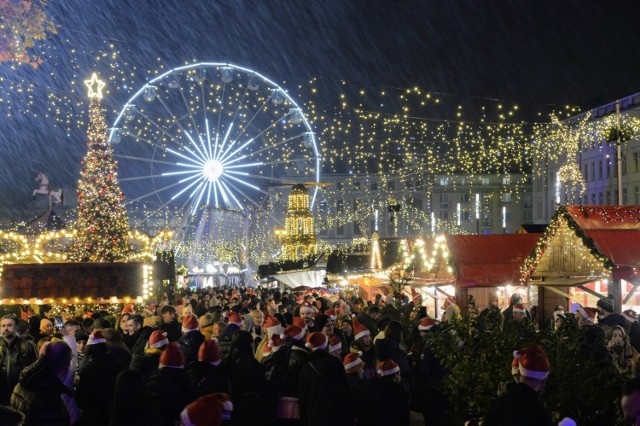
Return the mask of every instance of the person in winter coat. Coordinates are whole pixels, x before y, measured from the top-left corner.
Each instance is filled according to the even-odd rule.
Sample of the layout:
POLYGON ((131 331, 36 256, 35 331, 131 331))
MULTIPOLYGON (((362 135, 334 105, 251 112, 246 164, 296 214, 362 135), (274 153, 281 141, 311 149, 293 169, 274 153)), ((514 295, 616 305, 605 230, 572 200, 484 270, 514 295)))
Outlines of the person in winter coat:
POLYGON ((29 367, 22 371, 19 381, 15 388, 11 397, 11 406, 25 415, 24 426, 42 425, 53 426, 67 426, 71 424, 70 416, 66 406, 60 395, 71 392, 62 382, 69 372, 71 357, 71 349, 64 341, 56 341, 47 345, 44 355, 29 367))
POLYGON ((110 412, 110 419, 109 426, 154 426, 158 424, 160 420, 158 413, 159 407, 156 399, 150 399, 147 394, 146 389, 145 379, 140 371, 126 369, 122 371, 117 378, 114 393, 114 402, 112 410, 110 412))
POLYGON ((222 362, 221 354, 217 339, 211 339, 205 341, 200 347, 198 353, 198 360, 190 364, 187 371, 192 389, 195 397, 199 397, 213 393, 222 393, 229 394, 230 388, 227 372, 222 362))
POLYGON ((109 418, 105 415, 112 407, 115 382, 118 374, 127 367, 120 364, 108 350, 107 344, 101 329, 90 334, 85 351, 86 363, 80 371, 76 392, 76 400, 81 410, 81 424, 94 426, 107 425, 109 418))
POLYGON ((35 346, 33 342, 20 338, 17 334, 17 328, 19 320, 16 315, 4 315, 0 321, 0 329, 2 336, 0 339, 0 404, 8 404, 12 392, 15 386, 18 382, 20 373, 27 367, 37 360, 38 354, 35 346))
POLYGON ((350 401, 349 388, 344 367, 338 358, 330 355, 327 351, 329 344, 329 338, 320 332, 314 332, 307 337, 307 345, 312 351, 308 362, 300 371, 300 412, 303 425, 312 426, 322 426, 329 424, 336 426, 347 426, 353 424, 353 416, 350 401))
POLYGON ((169 343, 169 341, 166 333, 160 330, 155 330, 151 335, 148 342, 148 346, 145 350, 144 356, 135 355, 132 359, 129 369, 140 371, 145 379, 147 383, 154 374, 158 371, 159 361, 162 352, 169 343))
POLYGON ((197 317, 190 315, 188 315, 183 318, 182 327, 183 336, 178 340, 181 350, 185 357, 185 365, 187 366, 192 362, 196 361, 199 348, 205 340, 205 338, 199 330, 199 323, 197 317))
POLYGON ((264 367, 254 358, 252 350, 253 339, 250 333, 244 330, 239 330, 234 333, 228 357, 222 360, 228 370, 231 390, 231 399, 234 405, 234 410, 232 419, 234 425, 252 426, 257 424, 268 425, 273 424, 273 407, 275 403, 269 389, 265 374, 264 367))
POLYGON ((393 360, 400 368, 400 382, 408 395, 411 393, 411 364, 407 355, 406 351, 401 348, 403 327, 400 322, 393 320, 385 327, 385 338, 379 339, 375 343, 375 348, 378 362, 389 360, 393 360))
POLYGON ((350 353, 362 353, 361 357, 365 364, 364 371, 364 379, 369 380, 377 377, 376 361, 377 362, 375 350, 370 332, 367 328, 360 324, 354 316, 353 319, 353 326, 354 340, 350 348, 350 353))
POLYGON ((159 371, 152 377, 147 385, 147 390, 151 396, 158 399, 161 420, 158 424, 162 426, 174 426, 179 419, 180 413, 184 407, 195 399, 190 385, 189 378, 184 369, 185 363, 185 358, 181 351, 177 342, 171 342, 167 346, 159 358, 159 371))
POLYGON ((177 315, 175 307, 170 305, 165 305, 160 308, 160 313, 159 317, 160 322, 159 329, 167 333, 167 337, 170 342, 177 341, 182 337, 181 324, 177 320, 177 315))
POLYGON ((408 426, 410 423, 409 400, 408 396, 401 384, 401 376, 400 367, 392 360, 387 360, 378 364, 378 372, 379 378, 365 382, 356 403, 356 407, 358 424, 363 424, 369 426, 403 425, 408 426))
POLYGON ((132 354, 143 355, 145 347, 153 330, 150 326, 144 326, 144 318, 140 315, 131 315, 127 321, 127 326, 129 333, 129 337, 125 341, 132 354))

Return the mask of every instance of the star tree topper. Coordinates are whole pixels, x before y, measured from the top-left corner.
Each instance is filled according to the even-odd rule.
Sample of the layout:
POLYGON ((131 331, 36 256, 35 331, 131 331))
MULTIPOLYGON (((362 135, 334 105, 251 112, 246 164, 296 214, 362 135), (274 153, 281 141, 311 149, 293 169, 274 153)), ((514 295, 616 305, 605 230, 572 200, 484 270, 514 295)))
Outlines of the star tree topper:
POLYGON ((90 80, 85 80, 84 83, 89 89, 88 98, 95 98, 102 99, 102 89, 106 83, 103 81, 98 79, 97 74, 94 72, 90 80))

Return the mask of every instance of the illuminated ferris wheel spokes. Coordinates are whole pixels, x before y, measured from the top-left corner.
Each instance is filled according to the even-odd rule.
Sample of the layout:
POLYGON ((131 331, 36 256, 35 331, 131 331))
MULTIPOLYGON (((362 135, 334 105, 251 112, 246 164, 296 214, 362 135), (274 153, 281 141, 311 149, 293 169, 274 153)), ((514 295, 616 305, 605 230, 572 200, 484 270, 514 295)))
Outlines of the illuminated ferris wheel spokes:
MULTIPOLYGON (((170 206, 187 209, 192 216, 202 204, 215 208, 244 211, 247 206, 260 206, 270 194, 268 187, 275 185, 300 182, 319 182, 320 158, 314 135, 302 111, 291 97, 272 81, 252 70, 228 64, 200 63, 173 69, 154 79, 140 89, 127 103, 116 119, 109 140, 115 145, 115 155, 121 163, 119 179, 129 202, 156 203, 151 216, 170 206)), ((313 190, 313 202, 317 192, 317 185, 313 190)))

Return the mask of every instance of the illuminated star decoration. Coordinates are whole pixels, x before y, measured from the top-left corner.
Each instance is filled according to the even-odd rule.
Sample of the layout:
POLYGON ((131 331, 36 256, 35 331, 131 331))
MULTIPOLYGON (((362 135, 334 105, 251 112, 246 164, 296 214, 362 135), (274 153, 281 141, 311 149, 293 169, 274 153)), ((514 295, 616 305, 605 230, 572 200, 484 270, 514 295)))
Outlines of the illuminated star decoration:
POLYGON ((233 193, 245 194, 236 184, 240 184, 258 190, 259 188, 243 179, 243 178, 255 176, 242 170, 253 166, 261 166, 263 162, 241 163, 243 159, 248 157, 240 152, 253 142, 253 138, 243 142, 240 146, 236 148, 238 140, 229 140, 233 124, 232 122, 223 137, 217 131, 213 136, 209 129, 209 121, 205 120, 206 134, 204 138, 198 135, 199 145, 188 132, 184 132, 193 148, 183 147, 189 155, 183 154, 169 148, 165 150, 174 155, 185 159, 188 163, 175 162, 181 171, 163 173, 163 176, 178 175, 188 175, 179 183, 192 182, 179 192, 172 196, 171 200, 175 199, 191 188, 195 187, 189 198, 195 197, 192 210, 194 213, 206 194, 206 203, 210 205, 212 201, 216 208, 223 207, 244 210, 244 206, 233 193))
POLYGON ((102 90, 105 85, 104 81, 98 79, 97 73, 93 73, 91 79, 84 81, 85 85, 89 88, 88 98, 94 98, 102 99, 102 90))

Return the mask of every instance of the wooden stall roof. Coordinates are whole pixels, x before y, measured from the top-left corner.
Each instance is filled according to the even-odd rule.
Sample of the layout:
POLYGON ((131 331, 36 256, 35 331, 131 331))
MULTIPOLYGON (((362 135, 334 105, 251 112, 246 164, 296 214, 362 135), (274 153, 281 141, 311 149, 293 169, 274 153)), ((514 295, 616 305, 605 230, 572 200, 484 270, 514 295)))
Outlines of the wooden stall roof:
POLYGON ((456 284, 461 287, 490 287, 510 284, 515 286, 519 283, 521 275, 521 268, 526 258, 531 254, 542 234, 536 233, 526 233, 524 234, 468 235, 450 235, 446 237, 449 253, 453 257, 457 271, 456 284))
POLYGON ((640 267, 640 206, 589 206, 567 205, 559 208, 532 256, 526 263, 523 274, 523 280, 536 279, 542 280, 541 284, 554 285, 575 285, 609 275, 616 279, 624 279, 628 281, 637 281, 640 267), (594 264, 603 271, 594 273, 594 264))

